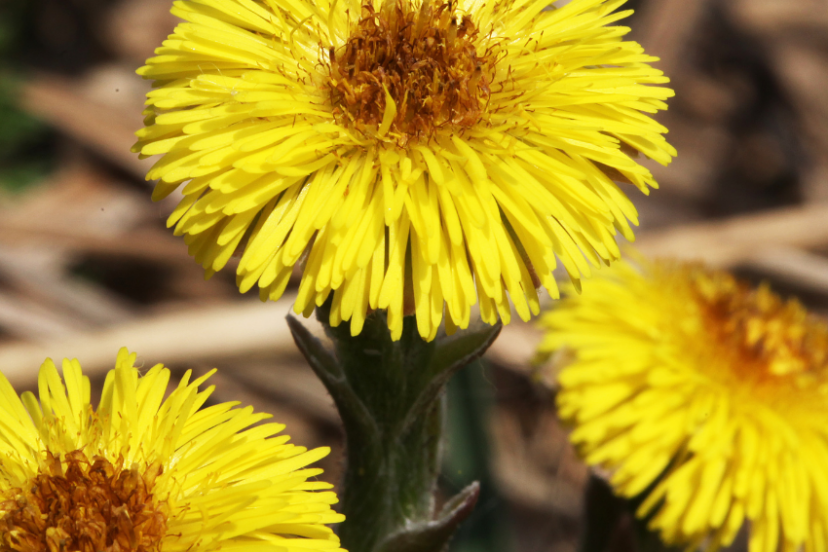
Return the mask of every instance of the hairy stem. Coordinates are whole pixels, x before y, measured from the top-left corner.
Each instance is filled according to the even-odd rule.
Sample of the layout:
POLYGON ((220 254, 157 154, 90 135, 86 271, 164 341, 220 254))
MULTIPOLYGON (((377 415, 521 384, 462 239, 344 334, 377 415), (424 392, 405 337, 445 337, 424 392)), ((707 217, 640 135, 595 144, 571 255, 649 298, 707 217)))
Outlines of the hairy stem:
POLYGON ((324 307, 318 309, 318 317, 333 345, 328 348, 293 317, 287 319, 297 344, 334 399, 343 421, 346 436, 347 456, 341 508, 347 519, 340 528, 342 546, 352 552, 431 552, 443 548, 460 522, 471 512, 479 492, 476 482, 447 503, 441 512, 435 512, 434 493, 440 466, 446 405, 445 386, 455 372, 483 354, 499 333, 500 327, 482 325, 425 343, 418 335, 414 318, 406 319, 401 340, 392 342, 383 311, 369 315, 361 335, 351 336, 347 325, 334 328, 328 324, 328 310, 324 307))

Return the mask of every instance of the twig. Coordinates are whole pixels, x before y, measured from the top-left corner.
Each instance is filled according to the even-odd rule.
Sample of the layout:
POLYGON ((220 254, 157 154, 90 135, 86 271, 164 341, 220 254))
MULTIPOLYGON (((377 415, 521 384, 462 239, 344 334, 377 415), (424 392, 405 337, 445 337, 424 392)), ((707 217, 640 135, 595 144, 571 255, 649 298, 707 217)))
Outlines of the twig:
POLYGON ((828 295, 828 258, 806 251, 794 248, 775 248, 766 255, 753 259, 747 263, 748 267, 756 270, 772 278, 809 290, 828 295))
POLYGON ((693 259, 702 260, 711 265, 722 267, 732 267, 742 263, 773 255, 773 250, 782 247, 809 248, 828 244, 828 204, 814 204, 737 217, 719 222, 705 222, 642 235, 635 247, 649 257, 668 257, 689 260, 693 259))
POLYGON ((119 348, 125 346, 136 352, 146 368, 160 362, 168 365, 196 361, 206 361, 256 353, 291 349, 295 347, 284 318, 295 299, 291 296, 274 303, 262 304, 254 301, 184 311, 131 322, 103 331, 67 335, 41 344, 15 344, 0 346, 0 366, 8 379, 15 385, 30 385, 36 377, 37 369, 47 356, 59 362, 64 357, 79 359, 86 375, 95 376, 112 367, 119 348))
MULTIPOLYGON (((94 149, 133 174, 143 178, 153 162, 152 160, 141 160, 129 150, 135 141, 134 133, 140 126, 140 120, 135 121, 118 109, 89 99, 80 93, 79 86, 67 79, 54 75, 42 74, 21 86, 19 103, 21 107, 94 149)), ((136 106, 135 114, 140 113, 140 106, 136 106)))

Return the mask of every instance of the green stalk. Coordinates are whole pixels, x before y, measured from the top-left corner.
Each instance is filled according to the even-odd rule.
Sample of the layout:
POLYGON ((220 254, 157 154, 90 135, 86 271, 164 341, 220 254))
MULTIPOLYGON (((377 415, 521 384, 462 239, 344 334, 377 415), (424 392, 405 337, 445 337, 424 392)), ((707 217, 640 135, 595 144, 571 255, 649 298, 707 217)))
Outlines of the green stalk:
POLYGON ((455 372, 483 354, 499 333, 500 326, 480 326, 426 343, 418 335, 414 318, 406 317, 402 338, 396 342, 391 340, 384 312, 376 311, 369 316, 360 335, 352 337, 347 323, 335 328, 328 324, 328 311, 324 306, 316 312, 333 344, 329 350, 295 318, 289 316, 288 321, 296 343, 335 401, 345 428, 347 455, 341 510, 347 518, 340 528, 341 545, 351 552, 433 552, 444 548, 457 526, 472 510, 479 494, 479 485, 474 483, 447 502, 439 513, 435 512, 434 494, 441 461, 446 404, 445 386, 455 372))
POLYGON ((456 374, 449 383, 447 390, 450 406, 447 419, 447 432, 449 444, 442 468, 442 481, 449 481, 451 487, 456 488, 477 479, 481 485, 479 502, 487 507, 475 510, 456 533, 450 549, 454 552, 501 552, 514 549, 508 525, 509 513, 504 499, 499 494, 491 467, 492 457, 487 423, 490 417, 494 399, 492 385, 487 375, 488 370, 482 358, 456 374))

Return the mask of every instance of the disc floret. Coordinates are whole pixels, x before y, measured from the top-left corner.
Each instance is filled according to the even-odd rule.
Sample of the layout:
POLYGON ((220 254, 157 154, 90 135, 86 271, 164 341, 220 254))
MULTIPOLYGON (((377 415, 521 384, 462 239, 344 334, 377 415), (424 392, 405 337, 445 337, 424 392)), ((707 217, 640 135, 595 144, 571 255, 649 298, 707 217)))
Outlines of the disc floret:
POLYGON ((153 494, 153 486, 156 478, 163 470, 157 462, 142 469, 126 467, 122 456, 114 463, 99 455, 90 459, 79 449, 60 457, 47 451, 39 473, 23 487, 5 492, 7 499, 0 508, 4 513, 0 518, 0 550, 25 552, 54 551, 91 551, 130 550, 136 552, 157 552, 161 550, 161 542, 166 533, 168 505, 165 501, 157 501, 153 494))
POLYGON ((375 129, 379 138, 388 133, 403 145, 413 139, 428 138, 438 129, 450 126, 460 129, 471 127, 484 118, 491 94, 490 89, 497 57, 495 49, 490 47, 479 54, 477 45, 481 32, 468 14, 457 14, 457 1, 439 2, 425 1, 417 7, 407 1, 385 2, 378 11, 370 1, 362 5, 362 15, 343 47, 330 49, 330 89, 334 115, 340 124, 350 125, 363 132, 375 129))

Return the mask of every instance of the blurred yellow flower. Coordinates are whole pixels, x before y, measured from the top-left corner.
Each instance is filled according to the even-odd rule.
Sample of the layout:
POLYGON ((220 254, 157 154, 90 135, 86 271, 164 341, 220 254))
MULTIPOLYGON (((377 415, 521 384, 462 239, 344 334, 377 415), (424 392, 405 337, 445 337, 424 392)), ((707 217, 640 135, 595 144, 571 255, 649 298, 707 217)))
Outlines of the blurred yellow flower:
POLYGON ((540 320, 547 332, 539 350, 545 353, 568 348, 575 358, 560 374, 559 410, 562 418, 574 426, 571 438, 588 462, 612 471, 611 483, 622 496, 633 497, 655 483, 637 513, 642 517, 653 513, 650 527, 659 531, 667 543, 696 546, 706 541, 710 550, 730 544, 746 519, 750 521, 750 552, 825 551, 828 535, 828 331, 795 301, 784 302, 764 285, 755 289, 727 274, 692 265, 664 262, 642 263, 641 270, 620 262, 604 276, 588 282, 582 296, 570 296, 540 320))
POLYGON ((665 165, 676 152, 663 138, 666 129, 650 118, 674 92, 658 85, 668 82, 637 43, 622 40, 629 28, 611 25, 632 11, 615 12, 625 0, 575 0, 556 10, 545 0, 190 0, 178 0, 171 12, 185 20, 138 72, 155 83, 135 150, 145 156, 164 155, 147 174, 158 181, 153 198, 162 199, 186 182, 179 205, 168 221, 209 275, 223 268, 235 251, 243 251, 236 278, 243 293, 258 284, 262 300, 280 298, 297 263, 303 277, 294 309, 308 316, 333 293, 331 324, 350 320, 352 334, 360 333, 368 311, 385 308, 394 340, 401 335, 404 315, 414 313, 422 338, 433 339, 446 311, 447 331, 468 327, 474 303, 485 322, 510 321, 512 305, 523 320, 538 312, 537 288, 542 284, 554 297, 559 293, 551 273, 559 257, 574 282, 590 273, 589 264, 617 260, 616 230, 632 240, 629 221, 637 225, 637 212, 616 182, 632 184, 644 193, 656 185, 649 171, 630 157, 641 153, 665 165))
POLYGON ((121 349, 114 369, 107 374, 98 409, 90 405, 90 383, 76 360, 63 362, 63 382, 51 360, 44 362, 39 374, 39 401, 30 391, 19 397, 4 376, 0 378, 0 549, 22 552, 67 551, 154 552, 230 550, 239 551, 305 552, 312 550, 340 551, 338 539, 326 525, 344 519, 329 507, 338 500, 333 492, 315 492, 331 488, 330 484, 311 480, 323 470, 305 468, 330 452, 324 448, 309 451, 287 443, 289 436, 276 436, 285 426, 273 423, 251 426, 270 416, 253 413, 252 407, 234 409, 235 403, 226 403, 200 409, 214 389, 197 390, 210 374, 189 383, 189 371, 165 400, 171 371, 158 364, 141 377, 134 365, 137 356, 121 349))

